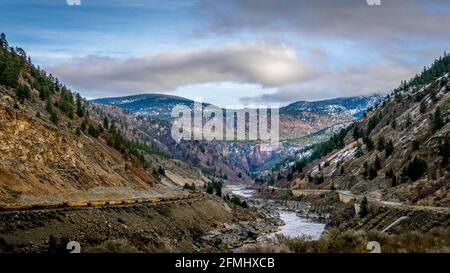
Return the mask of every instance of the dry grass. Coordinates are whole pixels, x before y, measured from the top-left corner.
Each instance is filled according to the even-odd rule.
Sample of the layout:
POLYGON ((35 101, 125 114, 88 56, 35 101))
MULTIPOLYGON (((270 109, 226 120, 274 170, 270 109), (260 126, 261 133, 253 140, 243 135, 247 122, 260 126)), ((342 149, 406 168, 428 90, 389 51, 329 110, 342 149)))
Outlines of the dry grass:
POLYGON ((407 232, 397 235, 392 235, 375 231, 354 231, 352 230, 343 232, 337 229, 332 229, 325 233, 318 241, 313 241, 306 237, 289 238, 278 234, 274 239, 269 239, 266 243, 253 246, 244 249, 244 252, 255 253, 284 253, 288 252, 293 253, 366 253, 370 252, 366 248, 368 242, 373 241, 379 242, 381 246, 381 252, 386 253, 418 253, 437 252, 446 253, 450 252, 450 229, 436 229, 426 233, 412 232, 407 232))

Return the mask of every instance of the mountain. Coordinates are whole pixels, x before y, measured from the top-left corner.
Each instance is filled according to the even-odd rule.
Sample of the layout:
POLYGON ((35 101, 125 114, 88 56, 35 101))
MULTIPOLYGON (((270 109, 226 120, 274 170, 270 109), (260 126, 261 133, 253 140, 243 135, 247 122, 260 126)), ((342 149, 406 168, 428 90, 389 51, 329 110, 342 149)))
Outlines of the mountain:
POLYGON ((92 113, 101 116, 106 115, 123 129, 127 137, 135 140, 139 142, 146 141, 151 141, 156 147, 177 159, 187 163, 191 166, 200 170, 202 174, 212 179, 219 179, 233 183, 237 183, 244 184, 252 181, 247 174, 238 163, 228 160, 221 150, 217 149, 216 142, 183 140, 177 143, 172 137, 171 126, 169 121, 165 120, 155 119, 151 116, 139 116, 130 114, 125 110, 112 105, 94 104, 92 113))
MULTIPOLYGON (((192 108, 194 104, 194 101, 181 97, 159 94, 143 94, 139 95, 120 97, 105 98, 95 99, 91 101, 98 104, 104 104, 116 106, 124 109, 136 115, 141 115, 154 117, 163 120, 171 120, 171 112, 173 108, 177 105, 184 105, 192 108)), ((209 104, 203 104, 205 106, 209 104)))
POLYGON ((147 135, 131 123, 119 122, 121 120, 134 120, 135 116, 131 115, 116 107, 107 112, 85 100, 62 84, 57 79, 31 64, 23 50, 6 48, 2 46, 0 50, 0 203, 21 203, 64 202, 72 200, 92 200, 113 199, 170 194, 180 194, 183 183, 194 183, 200 186, 209 181, 199 169, 178 160, 169 150, 159 146, 156 140, 147 135))
MULTIPOLYGON (((307 135, 334 125, 351 121, 360 116, 369 108, 374 106, 384 97, 375 95, 367 97, 362 96, 345 98, 341 98, 310 102, 304 101, 295 102, 284 107, 280 108, 281 124, 280 126, 282 138, 297 138, 301 136, 307 135)), ((141 94, 139 95, 110 98, 103 98, 91 100, 95 103, 111 105, 122 108, 133 114, 147 116, 163 120, 171 121, 171 110, 177 105, 184 105, 193 108, 194 101, 181 97, 159 94, 141 94)), ((203 102, 203 106, 211 105, 203 102)))
POLYGON ((290 104, 280 109, 280 113, 288 113, 295 114, 295 112, 312 112, 325 114, 330 115, 345 115, 357 117, 357 118, 362 117, 363 114, 368 108, 373 107, 380 102, 383 98, 383 96, 377 95, 370 96, 360 96, 343 98, 339 98, 317 101, 298 101, 290 104))
POLYGON ((367 97, 361 96, 356 97, 340 98, 311 102, 305 101, 301 101, 295 102, 284 107, 280 108, 280 131, 281 139, 294 139, 315 133, 324 129, 354 121, 370 108, 373 107, 384 98, 381 96, 376 95, 367 97))
POLYGON ((449 73, 450 56, 444 56, 410 81, 404 83, 375 108, 370 111, 362 118, 333 136, 329 141, 317 146, 309 159, 311 163, 290 171, 295 175, 291 187, 295 189, 328 189, 333 188, 371 196, 385 200, 392 200, 420 205, 437 206, 450 206, 450 167, 449 163, 450 153, 450 86, 449 73))
POLYGON ((224 179, 246 184, 250 178, 238 168, 230 164, 205 143, 190 141, 176 143, 170 136, 170 127, 165 122, 133 115, 116 106, 95 104, 85 100, 62 84, 57 78, 34 66, 23 51, 5 46, 5 36, 1 33, 0 38, 0 252, 66 253, 68 238, 83 246, 83 252, 109 252, 103 246, 119 242, 120 246, 117 251, 124 251, 126 245, 132 246, 133 252, 223 251, 228 248, 228 242, 216 244, 219 238, 209 241, 202 237, 215 233, 229 235, 231 226, 236 247, 258 232, 267 217, 238 199, 228 201, 221 197, 224 179))
MULTIPOLYGON (((310 102, 301 101, 293 103, 285 107, 280 108, 280 137, 284 142, 278 149, 271 151, 264 151, 258 142, 226 142, 204 143, 217 151, 222 151, 221 155, 232 165, 239 167, 246 172, 252 172, 263 169, 262 167, 279 161, 301 150, 306 146, 314 144, 330 136, 335 128, 340 128, 353 121, 367 109, 376 105, 383 98, 379 96, 364 97, 341 98, 310 102), (316 134, 322 130, 322 134, 316 134)), ((193 108, 194 101, 179 97, 156 94, 143 94, 132 96, 98 99, 91 101, 97 104, 111 105, 119 107, 137 116, 143 116, 163 121, 172 122, 170 116, 172 108, 176 105, 181 104, 193 108)))

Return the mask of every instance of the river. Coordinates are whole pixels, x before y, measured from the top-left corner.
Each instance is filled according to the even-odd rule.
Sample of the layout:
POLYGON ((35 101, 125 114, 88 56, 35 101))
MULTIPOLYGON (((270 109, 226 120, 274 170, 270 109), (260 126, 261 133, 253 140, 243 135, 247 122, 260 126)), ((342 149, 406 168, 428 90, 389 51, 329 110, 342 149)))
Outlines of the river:
MULTIPOLYGON (((280 226, 278 231, 274 233, 265 235, 268 237, 272 237, 276 234, 281 234, 285 236, 290 237, 308 236, 311 240, 315 240, 319 239, 325 228, 325 223, 320 221, 316 219, 311 219, 303 217, 298 216, 295 211, 290 211, 280 208, 276 208, 284 225, 280 226)), ((235 195, 245 199, 253 199, 252 195, 253 195, 254 190, 246 188, 242 186, 236 186, 227 186, 224 191, 235 195)))

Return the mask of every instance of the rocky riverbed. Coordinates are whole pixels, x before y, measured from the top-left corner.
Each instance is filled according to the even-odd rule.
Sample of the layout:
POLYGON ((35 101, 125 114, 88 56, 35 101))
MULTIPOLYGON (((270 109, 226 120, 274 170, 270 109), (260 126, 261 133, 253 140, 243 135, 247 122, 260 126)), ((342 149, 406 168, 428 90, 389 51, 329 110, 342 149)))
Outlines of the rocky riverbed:
POLYGON ((278 231, 279 227, 285 224, 276 210, 259 210, 261 217, 252 221, 240 221, 235 223, 227 224, 220 228, 211 231, 206 235, 201 238, 201 245, 205 247, 210 246, 217 248, 232 250, 247 245, 256 243, 261 236, 264 236, 278 231))
MULTIPOLYGON (((324 230, 327 219, 329 219, 331 212, 324 210, 318 210, 312 207, 310 203, 290 200, 283 200, 256 198, 253 197, 254 190, 245 188, 240 186, 232 186, 224 189, 225 194, 230 194, 238 196, 246 201, 250 206, 254 207, 263 212, 266 216, 265 221, 259 223, 265 228, 260 228, 254 229, 260 232, 245 241, 241 245, 263 241, 267 238, 273 237, 276 234, 281 234, 289 237, 306 236, 312 239, 318 239, 324 230)), ((259 224, 253 223, 254 226, 259 224)))

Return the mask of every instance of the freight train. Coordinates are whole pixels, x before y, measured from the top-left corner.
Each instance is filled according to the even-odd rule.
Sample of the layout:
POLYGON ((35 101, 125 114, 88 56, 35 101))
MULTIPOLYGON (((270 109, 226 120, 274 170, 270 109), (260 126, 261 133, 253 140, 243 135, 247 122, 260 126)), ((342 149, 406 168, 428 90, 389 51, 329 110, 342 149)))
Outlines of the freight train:
POLYGON ((196 192, 191 192, 191 193, 184 195, 163 196, 159 197, 143 198, 124 199, 104 201, 105 200, 89 201, 69 201, 58 203, 46 203, 24 204, 5 204, 0 203, 0 211, 8 211, 27 210, 48 209, 59 208, 82 207, 95 207, 112 206, 119 205, 142 204, 161 203, 166 202, 186 200, 195 198, 200 196, 203 194, 196 192))

